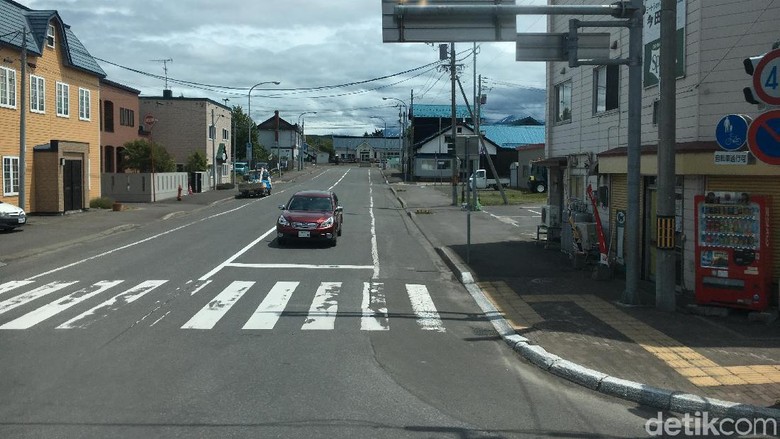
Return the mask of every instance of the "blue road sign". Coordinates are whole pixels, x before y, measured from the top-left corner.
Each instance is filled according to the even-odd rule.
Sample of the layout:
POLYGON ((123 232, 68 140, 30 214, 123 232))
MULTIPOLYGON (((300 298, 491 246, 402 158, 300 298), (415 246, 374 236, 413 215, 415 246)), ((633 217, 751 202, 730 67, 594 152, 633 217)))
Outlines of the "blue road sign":
POLYGON ((722 118, 716 126, 715 134, 717 143, 726 151, 737 151, 745 145, 747 138, 747 134, 750 121, 749 117, 744 115, 731 114, 722 118))
POLYGON ((770 110, 760 115, 751 123, 748 134, 748 142, 750 150, 756 158, 766 163, 774 165, 780 165, 780 110, 770 110))

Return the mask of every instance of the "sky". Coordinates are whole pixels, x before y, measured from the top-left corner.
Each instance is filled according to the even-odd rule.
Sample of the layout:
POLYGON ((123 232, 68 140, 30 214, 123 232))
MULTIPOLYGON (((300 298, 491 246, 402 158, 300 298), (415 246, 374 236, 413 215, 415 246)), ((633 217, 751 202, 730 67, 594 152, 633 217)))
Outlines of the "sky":
MULTIPOLYGON (((247 112, 250 88, 257 83, 277 81, 281 84, 258 84, 251 93, 251 116, 258 124, 272 116, 275 109, 291 124, 303 122, 307 134, 361 135, 378 129, 398 132, 399 99, 409 106, 413 94, 415 104, 451 105, 451 86, 448 74, 440 69, 438 44, 414 43, 382 43, 381 0, 123 0, 15 0, 32 9, 56 10, 112 80, 141 91, 141 96, 161 96, 167 79, 174 96, 209 98, 232 107, 238 105, 247 112)), ((514 42, 477 42, 476 74, 483 77, 483 94, 488 97, 481 114, 490 121, 512 116, 519 118, 531 116, 544 121, 545 65, 540 62, 516 62, 514 42)), ((461 82, 468 96, 474 96, 475 66, 472 43, 455 43, 461 82)), ((546 32, 546 19, 540 16, 522 16, 517 19, 518 32, 546 32)), ((516 0, 517 5, 546 4, 546 0, 516 0)), ((465 104, 458 91, 457 104, 465 104)))

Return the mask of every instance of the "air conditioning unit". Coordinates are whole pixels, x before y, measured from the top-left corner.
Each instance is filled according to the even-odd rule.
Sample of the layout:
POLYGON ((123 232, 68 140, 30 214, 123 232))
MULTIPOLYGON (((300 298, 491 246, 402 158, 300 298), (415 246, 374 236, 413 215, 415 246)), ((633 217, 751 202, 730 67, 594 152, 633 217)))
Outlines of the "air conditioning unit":
POLYGON ((541 215, 542 219, 542 224, 549 227, 560 226, 560 210, 559 206, 551 205, 546 205, 542 207, 541 215))

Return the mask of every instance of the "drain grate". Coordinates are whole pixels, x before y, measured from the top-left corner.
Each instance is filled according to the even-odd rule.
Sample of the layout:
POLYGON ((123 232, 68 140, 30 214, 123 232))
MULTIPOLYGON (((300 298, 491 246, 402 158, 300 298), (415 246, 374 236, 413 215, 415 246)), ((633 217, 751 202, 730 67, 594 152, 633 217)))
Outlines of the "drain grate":
POLYGON ((434 212, 429 209, 416 209, 415 213, 419 215, 420 214, 431 214, 434 212))

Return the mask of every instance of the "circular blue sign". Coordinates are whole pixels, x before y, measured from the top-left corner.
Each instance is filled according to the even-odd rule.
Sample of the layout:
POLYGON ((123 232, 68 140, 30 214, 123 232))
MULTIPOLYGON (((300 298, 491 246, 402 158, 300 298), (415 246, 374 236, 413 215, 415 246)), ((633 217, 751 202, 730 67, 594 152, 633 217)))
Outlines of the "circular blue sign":
POLYGON ((740 149, 746 144, 748 128, 751 122, 749 117, 744 115, 731 114, 722 118, 717 125, 715 134, 717 143, 726 151, 736 151, 740 149))

